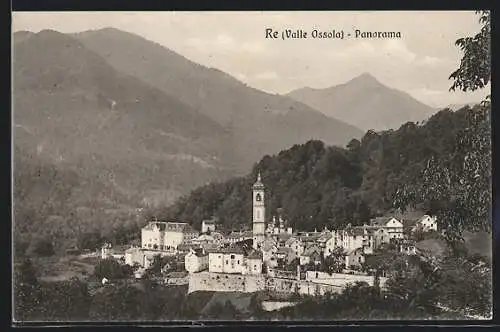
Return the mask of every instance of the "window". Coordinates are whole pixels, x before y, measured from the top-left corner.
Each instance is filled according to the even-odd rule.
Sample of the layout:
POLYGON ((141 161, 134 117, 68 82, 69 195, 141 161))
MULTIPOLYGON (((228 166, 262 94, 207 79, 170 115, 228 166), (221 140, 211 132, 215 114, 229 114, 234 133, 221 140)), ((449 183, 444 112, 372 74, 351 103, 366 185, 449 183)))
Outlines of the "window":
POLYGON ((257 269, 257 267, 254 263, 254 271, 258 270, 257 269))
POLYGON ((238 259, 237 264, 240 264, 240 260, 239 261, 238 259))
POLYGON ((229 262, 230 261, 226 260, 225 264, 229 264, 229 262))
POLYGON ((318 278, 319 277, 319 273, 317 271, 316 273, 316 278, 318 278))
POLYGON ((235 258, 235 255, 231 255, 230 258, 233 259, 235 258))
POLYGON ((262 199, 261 195, 259 194, 261 193, 257 193, 256 196, 256 201, 260 202, 262 199))

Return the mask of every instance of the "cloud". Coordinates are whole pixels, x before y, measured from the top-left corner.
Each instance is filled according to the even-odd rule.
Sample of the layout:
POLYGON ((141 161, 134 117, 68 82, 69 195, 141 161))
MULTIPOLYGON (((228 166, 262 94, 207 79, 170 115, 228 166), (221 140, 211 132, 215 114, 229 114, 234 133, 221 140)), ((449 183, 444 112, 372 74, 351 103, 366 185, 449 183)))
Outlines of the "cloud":
POLYGON ((436 57, 428 56, 427 55, 423 57, 421 61, 422 64, 427 65, 434 66, 439 64, 442 63, 442 60, 436 57))
POLYGON ((389 56, 390 58, 394 58, 402 61, 406 63, 411 63, 416 59, 417 55, 409 50, 405 44, 402 40, 393 40, 389 39, 391 40, 386 40, 384 45, 382 49, 385 55, 389 56))
POLYGON ((234 44, 234 41, 232 37, 228 35, 224 34, 221 34, 217 36, 216 40, 216 44, 220 46, 230 46, 234 44))

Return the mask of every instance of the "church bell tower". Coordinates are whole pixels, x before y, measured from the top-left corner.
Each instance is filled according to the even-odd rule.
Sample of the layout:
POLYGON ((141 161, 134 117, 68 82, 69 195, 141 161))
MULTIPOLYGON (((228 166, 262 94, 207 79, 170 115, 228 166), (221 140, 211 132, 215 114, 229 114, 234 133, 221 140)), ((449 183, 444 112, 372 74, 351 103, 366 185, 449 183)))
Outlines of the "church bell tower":
POLYGON ((265 208, 264 193, 265 189, 264 185, 261 180, 261 176, 259 171, 257 179, 252 188, 253 190, 253 249, 260 249, 265 237, 265 208))

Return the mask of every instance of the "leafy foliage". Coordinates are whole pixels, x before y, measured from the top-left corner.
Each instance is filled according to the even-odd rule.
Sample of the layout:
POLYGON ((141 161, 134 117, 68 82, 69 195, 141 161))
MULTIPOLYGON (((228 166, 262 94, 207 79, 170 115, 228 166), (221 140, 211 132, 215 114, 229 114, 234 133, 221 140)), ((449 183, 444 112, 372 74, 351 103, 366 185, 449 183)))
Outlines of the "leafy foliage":
POLYGON ((450 79, 454 80, 453 84, 449 90, 459 89, 463 91, 472 91, 483 88, 488 85, 491 79, 491 30, 490 26, 491 20, 491 11, 479 11, 476 13, 480 15, 479 21, 482 25, 481 31, 473 37, 467 37, 458 39, 455 43, 461 50, 464 54, 461 60, 460 67, 450 75, 450 79))
POLYGON ((372 217, 412 206, 436 215, 452 241, 465 229, 488 229, 491 222, 489 214, 491 187, 489 109, 478 106, 473 109, 464 108, 455 112, 447 110, 440 111, 420 126, 410 122, 398 129, 381 132, 368 131, 360 141, 352 140, 346 149, 325 146, 322 142, 313 140, 301 145, 296 145, 273 156, 266 156, 254 166, 251 174, 221 183, 214 183, 198 188, 171 207, 149 212, 158 216, 190 221, 197 228, 204 219, 214 216, 228 229, 251 223, 251 187, 259 170, 266 186, 267 215, 268 219, 281 207, 285 218, 293 227, 303 230, 321 229, 325 226, 338 229, 349 223, 354 225, 366 222, 372 217))
POLYGON ((450 243, 460 243, 463 239, 462 235, 465 230, 475 231, 484 230, 490 232, 492 223, 491 216, 491 137, 490 117, 491 108, 487 106, 477 106, 474 110, 464 113, 467 125, 457 131, 449 153, 440 156, 435 155, 428 159, 421 178, 410 180, 402 185, 394 195, 395 206, 401 209, 420 203, 425 204, 426 208, 440 220, 447 221, 440 225, 450 243))
POLYGON ((121 264, 112 258, 106 258, 108 259, 101 260, 95 268, 94 272, 94 276, 99 280, 106 278, 111 280, 116 279, 121 279, 129 277, 132 275, 132 269, 130 266, 121 264))

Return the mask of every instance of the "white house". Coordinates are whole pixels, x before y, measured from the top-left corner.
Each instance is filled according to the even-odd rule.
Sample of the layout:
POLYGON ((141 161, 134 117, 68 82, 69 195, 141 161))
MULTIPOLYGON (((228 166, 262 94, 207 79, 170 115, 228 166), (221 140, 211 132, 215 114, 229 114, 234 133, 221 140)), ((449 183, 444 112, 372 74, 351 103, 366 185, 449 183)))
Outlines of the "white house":
POLYGON ((185 268, 189 273, 193 273, 202 271, 208 269, 209 265, 209 254, 202 249, 197 250, 191 250, 185 257, 185 268))
POLYGON ((215 220, 211 219, 212 220, 203 220, 202 222, 201 229, 201 233, 205 234, 209 232, 213 232, 217 229, 216 228, 215 220))
POLYGON ((437 231, 438 227, 436 218, 428 215, 423 216, 417 220, 417 227, 420 227, 424 232, 433 231, 437 231))
POLYGON ((392 217, 379 217, 372 220, 369 227, 377 228, 381 228, 385 229, 389 237, 389 238, 402 239, 403 237, 403 223, 396 218, 392 217))
POLYGON ((209 252, 209 272, 228 273, 236 273, 243 274, 245 269, 244 258, 244 252, 240 247, 236 247, 228 248, 221 248, 213 250, 209 252))
POLYGON ((248 274, 254 275, 258 275, 262 274, 262 270, 263 262, 262 254, 258 251, 255 250, 251 252, 245 257, 245 262, 246 268, 245 273, 248 274))

